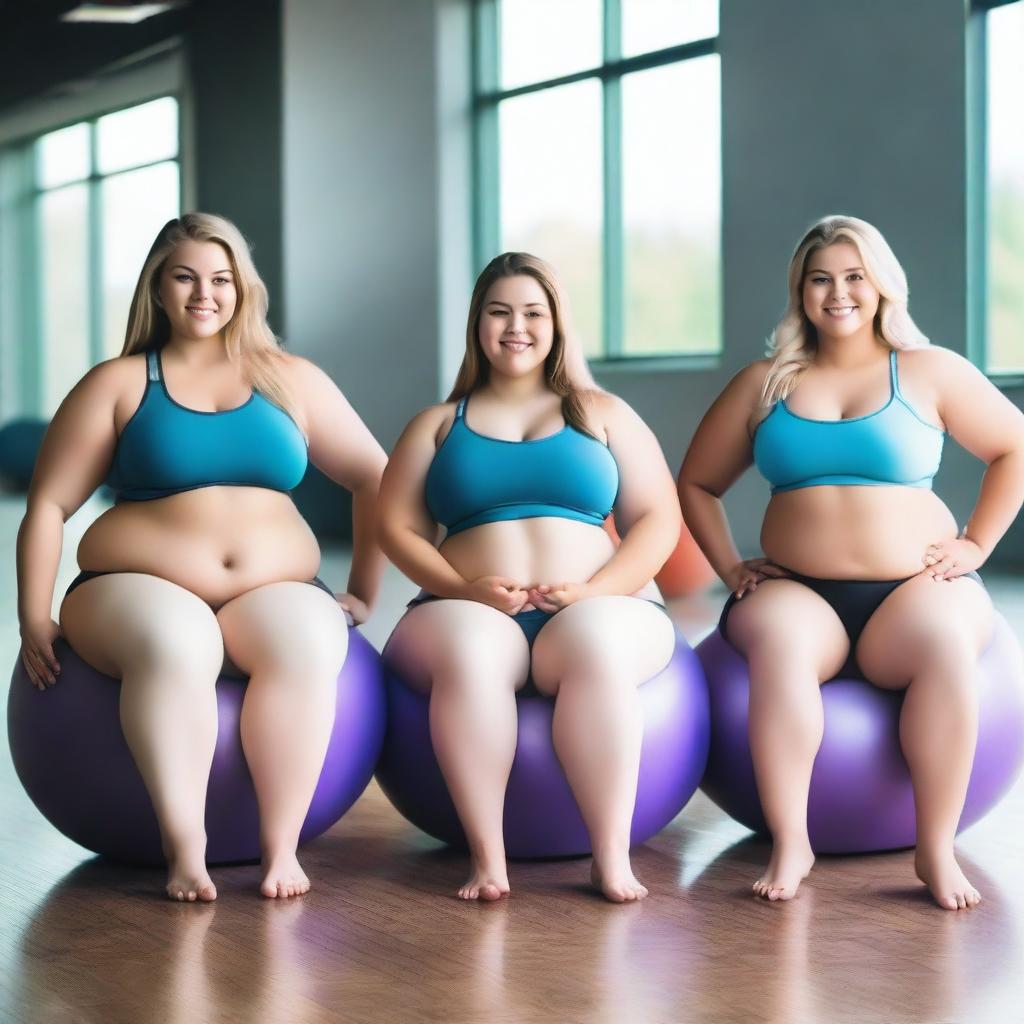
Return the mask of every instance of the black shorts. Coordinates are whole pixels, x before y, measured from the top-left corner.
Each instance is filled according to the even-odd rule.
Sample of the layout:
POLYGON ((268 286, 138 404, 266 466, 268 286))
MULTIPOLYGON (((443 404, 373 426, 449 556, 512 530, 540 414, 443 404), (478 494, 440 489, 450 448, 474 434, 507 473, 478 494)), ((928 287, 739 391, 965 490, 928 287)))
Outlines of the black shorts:
MULTIPOLYGON (((891 580, 878 580, 822 579, 791 572, 786 578, 806 586, 824 599, 837 614, 850 642, 850 657, 843 671, 854 665, 854 653, 860 637, 869 619, 886 598, 901 585, 914 577, 891 580)), ((719 627, 722 634, 728 640, 727 625, 729 614, 738 600, 734 594, 730 594, 720 616, 719 627)), ((984 584, 978 572, 972 571, 962 577, 974 579, 984 588, 984 584)))

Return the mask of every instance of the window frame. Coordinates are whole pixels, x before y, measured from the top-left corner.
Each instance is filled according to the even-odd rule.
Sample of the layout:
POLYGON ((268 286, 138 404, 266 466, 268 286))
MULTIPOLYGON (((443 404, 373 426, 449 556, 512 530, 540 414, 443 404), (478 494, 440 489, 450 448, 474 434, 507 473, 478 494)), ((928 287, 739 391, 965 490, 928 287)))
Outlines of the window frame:
POLYGON ((46 361, 42 346, 42 197, 66 188, 84 185, 87 191, 88 269, 88 360, 91 367, 108 358, 103 335, 104 320, 102 222, 102 182, 121 175, 168 163, 176 163, 178 171, 177 208, 182 209, 186 169, 184 156, 186 100, 180 89, 163 89, 105 106, 86 116, 76 116, 63 122, 49 123, 45 127, 3 146, 4 150, 23 164, 23 190, 16 200, 21 221, 15 229, 26 244, 25 258, 20 261, 21 272, 16 274, 18 294, 29 297, 18 323, 20 336, 32 339, 29 345, 20 345, 16 362, 22 400, 18 415, 46 416, 44 368, 46 361), (98 172, 98 121, 107 116, 165 98, 173 98, 177 106, 176 150, 174 156, 138 163, 104 174, 98 172), (77 124, 87 124, 89 136, 89 175, 57 186, 45 187, 40 185, 38 142, 43 137, 77 124))
MULTIPOLYGON (((720 199, 718 261, 720 328, 717 348, 695 353, 677 352, 632 355, 624 351, 625 295, 622 154, 622 80, 625 75, 711 55, 721 56, 718 35, 629 57, 622 57, 622 0, 603 0, 602 63, 597 66, 511 88, 500 87, 500 41, 499 0, 472 0, 472 54, 473 250, 475 265, 481 267, 500 250, 500 164, 499 107, 504 100, 597 78, 602 88, 602 325, 601 354, 587 359, 599 369, 707 369, 719 366, 725 350, 722 281, 724 203, 720 199)), ((722 167, 721 141, 718 158, 722 167)))
POLYGON ((966 29, 967 69, 967 165, 968 210, 966 243, 968 298, 968 316, 966 350, 969 360, 1001 389, 1024 388, 1024 371, 1019 369, 1003 370, 989 366, 989 304, 990 300, 988 258, 991 208, 988 175, 988 145, 989 135, 988 112, 988 12, 1023 0, 971 0, 966 29))

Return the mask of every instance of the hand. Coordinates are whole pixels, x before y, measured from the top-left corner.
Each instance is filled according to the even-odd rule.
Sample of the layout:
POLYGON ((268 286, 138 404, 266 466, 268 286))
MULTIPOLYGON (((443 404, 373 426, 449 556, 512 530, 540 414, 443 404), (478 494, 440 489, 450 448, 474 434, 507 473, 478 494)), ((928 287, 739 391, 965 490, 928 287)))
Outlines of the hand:
POLYGON ((756 558, 743 561, 734 566, 726 575, 725 581, 731 592, 739 599, 743 597, 745 593, 754 591, 759 583, 770 578, 785 578, 790 575, 786 570, 765 558, 756 558))
POLYGON ((21 658, 31 681, 41 691, 54 684, 61 669, 53 650, 53 641, 62 634, 59 625, 52 620, 48 619, 37 623, 25 624, 21 626, 21 658))
POLYGON ((478 601, 511 616, 517 615, 528 601, 527 590, 514 580, 496 575, 479 577, 467 583, 465 592, 461 595, 464 599, 478 601))
POLYGON ((365 602, 349 593, 337 593, 334 597, 345 613, 350 625, 356 626, 366 622, 371 612, 365 602))
POLYGON ((951 580, 976 569, 984 562, 985 556, 982 550, 974 541, 962 537, 928 545, 922 560, 925 568, 922 572, 937 580, 951 580))
POLYGON ((564 582, 555 584, 540 584, 532 586, 528 589, 528 601, 539 610, 553 614, 582 599, 593 596, 592 589, 588 583, 575 583, 564 582))

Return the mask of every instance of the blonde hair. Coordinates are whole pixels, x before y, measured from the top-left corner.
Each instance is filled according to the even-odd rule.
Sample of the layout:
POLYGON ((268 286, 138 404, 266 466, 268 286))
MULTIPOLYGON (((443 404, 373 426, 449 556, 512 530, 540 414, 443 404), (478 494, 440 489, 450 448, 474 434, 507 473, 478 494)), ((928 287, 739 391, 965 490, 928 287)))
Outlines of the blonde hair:
POLYGON ((817 332, 805 314, 803 303, 803 285, 809 259, 812 254, 837 242, 849 242, 857 249, 867 278, 879 293, 879 304, 874 323, 875 334, 882 343, 895 350, 920 347, 929 344, 928 339, 915 324, 908 311, 908 286, 906 276, 895 255, 877 228, 862 220, 848 216, 832 215, 821 219, 810 228, 798 245, 790 263, 788 280, 789 298, 785 314, 771 335, 768 354, 772 359, 762 390, 761 403, 766 407, 787 396, 793 389, 801 372, 809 366, 817 349, 817 332))
POLYGON ((544 260, 524 252, 506 252, 492 259, 480 274, 473 289, 467 321, 466 350, 455 383, 446 401, 459 401, 487 382, 490 366, 479 345, 479 325, 487 292, 493 283, 501 278, 523 275, 537 280, 546 295, 553 319, 553 344, 544 364, 546 385, 561 398, 562 413, 566 423, 584 433, 593 435, 586 422, 585 394, 599 389, 591 374, 579 342, 570 329, 566 296, 552 267, 544 260))
POLYGON ((193 211, 167 222, 159 232, 144 263, 132 298, 122 356, 161 349, 170 338, 170 322, 158 299, 159 279, 167 260, 179 245, 189 240, 216 243, 224 248, 229 258, 237 295, 235 312, 224 331, 227 356, 240 365, 244 381, 296 419, 296 405, 282 374, 282 350, 267 322, 268 292, 254 265, 248 245, 238 228, 224 217, 193 211))

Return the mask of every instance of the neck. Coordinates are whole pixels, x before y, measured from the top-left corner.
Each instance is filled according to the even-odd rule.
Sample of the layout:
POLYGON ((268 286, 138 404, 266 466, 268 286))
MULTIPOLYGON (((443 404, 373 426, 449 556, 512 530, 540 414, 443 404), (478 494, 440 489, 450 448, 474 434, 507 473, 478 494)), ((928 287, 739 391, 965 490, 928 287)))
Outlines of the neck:
POLYGON ((529 400, 549 391, 544 376, 544 369, 542 365, 534 371, 522 376, 511 377, 496 372, 492 369, 487 382, 480 390, 489 393, 501 401, 513 403, 529 400))
POLYGON ((835 338, 819 334, 817 351, 814 361, 817 365, 841 369, 853 369, 877 361, 880 354, 888 352, 888 347, 875 335, 873 326, 869 326, 853 335, 841 338, 835 338))
POLYGON ((176 360, 196 368, 209 368, 229 361, 224 338, 222 334, 200 339, 186 338, 180 335, 173 334, 164 347, 163 352, 172 356, 176 360))

